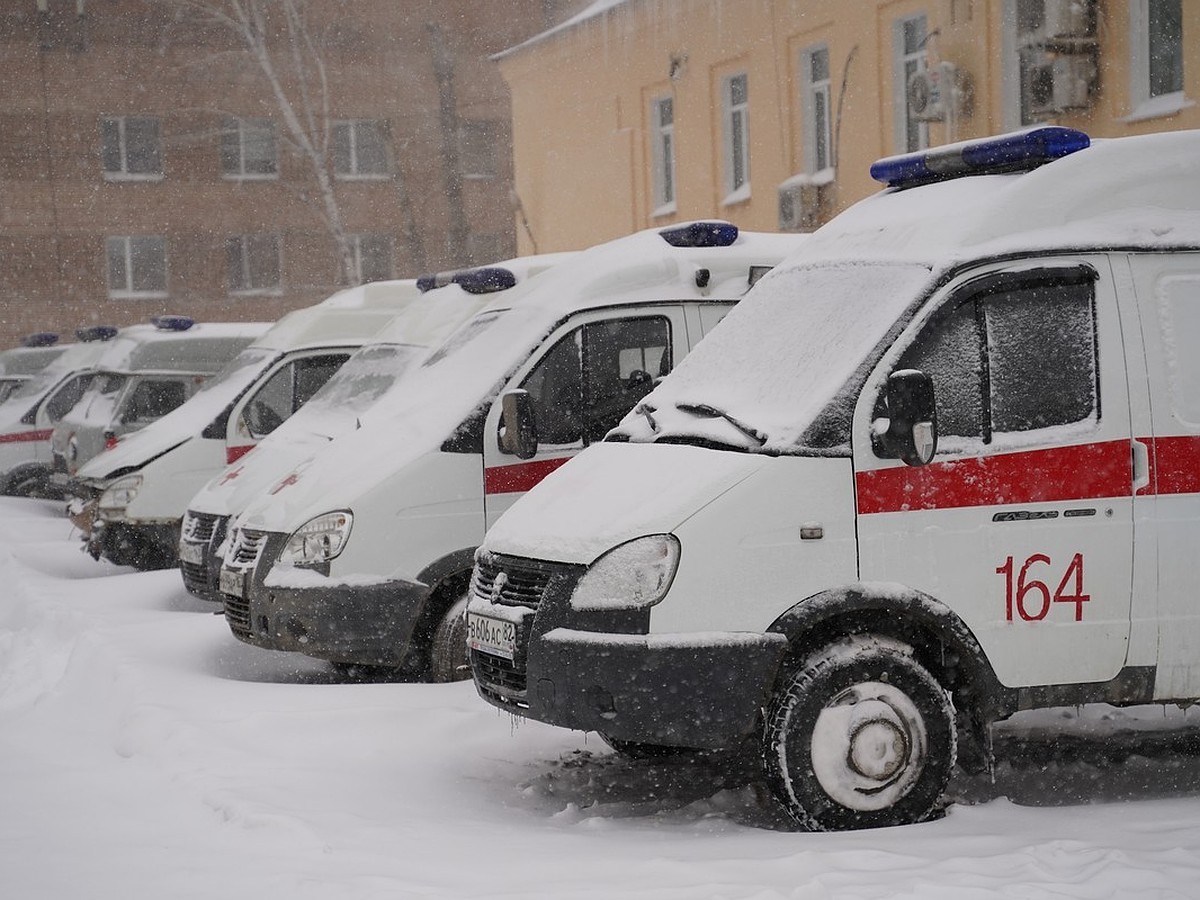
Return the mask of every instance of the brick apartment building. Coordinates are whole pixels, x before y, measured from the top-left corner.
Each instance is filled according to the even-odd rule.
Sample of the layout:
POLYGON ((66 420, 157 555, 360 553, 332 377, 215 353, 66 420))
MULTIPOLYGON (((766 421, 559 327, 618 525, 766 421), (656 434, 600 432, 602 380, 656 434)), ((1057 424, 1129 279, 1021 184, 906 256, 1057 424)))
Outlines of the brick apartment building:
POLYGON ((293 128, 244 32, 207 14, 256 7, 262 0, 7 0, 0 9, 0 346, 11 346, 25 333, 98 323, 131 324, 163 312, 186 313, 204 320, 273 320, 285 311, 316 302, 347 283, 397 277, 502 258, 515 253, 509 94, 491 55, 551 26, 582 4, 566 0, 273 0, 263 4, 266 54, 301 128, 293 128), (291 30, 283 13, 293 6, 303 14, 291 30))

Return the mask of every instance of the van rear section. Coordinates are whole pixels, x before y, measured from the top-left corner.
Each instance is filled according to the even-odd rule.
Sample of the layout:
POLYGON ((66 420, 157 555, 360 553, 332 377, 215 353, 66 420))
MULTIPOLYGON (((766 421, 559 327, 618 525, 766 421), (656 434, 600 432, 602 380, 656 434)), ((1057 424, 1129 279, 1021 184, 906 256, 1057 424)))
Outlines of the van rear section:
POLYGON ((554 724, 598 732, 620 752, 639 756, 671 747, 759 749, 767 781, 783 807, 806 829, 837 830, 918 822, 940 814, 953 767, 976 771, 989 766, 989 726, 1020 709, 1089 703, 1193 703, 1200 695, 1200 618, 1192 602, 1200 506, 1200 371, 1185 349, 1200 340, 1200 132, 1097 141, 1067 129, 1045 128, 884 161, 873 172, 891 187, 838 216, 760 283, 729 317, 602 442, 529 493, 494 525, 477 555, 467 616, 471 665, 480 696, 499 708, 554 724))

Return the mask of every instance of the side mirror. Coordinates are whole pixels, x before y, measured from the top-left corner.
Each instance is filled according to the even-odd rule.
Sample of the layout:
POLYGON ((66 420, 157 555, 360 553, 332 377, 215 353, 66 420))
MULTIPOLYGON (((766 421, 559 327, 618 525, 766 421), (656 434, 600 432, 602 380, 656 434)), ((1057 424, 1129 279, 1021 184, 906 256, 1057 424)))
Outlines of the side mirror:
POLYGON ((932 378, 917 369, 897 370, 889 376, 885 394, 888 413, 886 429, 880 428, 876 433, 876 450, 879 455, 900 459, 910 466, 923 466, 932 461, 937 449, 937 428, 935 394, 932 378))
POLYGON ((522 389, 516 389, 504 393, 501 398, 502 410, 499 444, 501 451, 515 455, 521 459, 529 459, 535 455, 538 447, 538 436, 536 418, 531 397, 527 391, 522 389))

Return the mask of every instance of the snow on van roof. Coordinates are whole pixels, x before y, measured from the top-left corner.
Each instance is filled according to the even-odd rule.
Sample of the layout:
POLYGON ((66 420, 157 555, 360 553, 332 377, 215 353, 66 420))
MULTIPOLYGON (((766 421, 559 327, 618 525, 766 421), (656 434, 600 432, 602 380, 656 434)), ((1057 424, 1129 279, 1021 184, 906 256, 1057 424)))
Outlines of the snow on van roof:
POLYGON ((46 346, 24 346, 11 348, 0 352, 0 375, 7 376, 31 375, 44 368, 64 353, 71 344, 57 344, 46 346))
POLYGON ((370 283, 341 291, 315 305, 288 313, 254 343, 255 347, 264 347, 280 351, 341 344, 360 344, 375 334, 406 306, 420 296, 415 280, 405 279, 370 283))
POLYGON ((505 293, 508 308, 499 300, 463 326, 417 370, 406 377, 405 390, 362 414, 362 427, 322 447, 297 482, 275 495, 262 494, 246 507, 242 522, 271 530, 288 527, 328 502, 327 491, 337 489, 340 504, 349 501, 422 455, 439 447, 474 411, 494 397, 506 379, 557 324, 568 315, 593 308, 668 300, 739 299, 749 287, 750 267, 775 265, 807 236, 741 232, 730 247, 672 247, 653 228, 596 246, 505 293), (708 270, 707 287, 698 287, 697 271, 708 270))
POLYGON ((797 254, 797 259, 886 259, 932 263, 1030 250, 1200 246, 1200 131, 1193 130, 1093 141, 1091 146, 1026 173, 963 177, 906 189, 888 189, 860 201, 813 234, 797 254))
POLYGON ((97 363, 98 368, 116 372, 149 371, 216 372, 243 349, 273 326, 269 323, 198 323, 183 331, 164 330, 153 325, 134 325, 122 329, 117 337, 106 345, 106 350, 97 363))

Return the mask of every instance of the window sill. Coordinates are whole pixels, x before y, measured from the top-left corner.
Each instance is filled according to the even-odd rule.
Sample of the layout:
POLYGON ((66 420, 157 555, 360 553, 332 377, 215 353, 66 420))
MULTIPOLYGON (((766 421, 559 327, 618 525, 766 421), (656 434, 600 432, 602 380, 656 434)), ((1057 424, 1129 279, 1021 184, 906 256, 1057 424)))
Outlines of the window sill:
POLYGON ((388 173, 362 174, 356 174, 336 173, 335 178, 339 181, 346 181, 350 182, 357 181, 383 181, 390 180, 392 176, 388 173))
POLYGON ((655 208, 651 213, 651 218, 661 218, 677 214, 677 204, 673 201, 655 208))
POLYGON ((279 177, 278 173, 263 174, 237 173, 223 173, 223 179, 230 182, 250 182, 277 181, 279 177))
POLYGON ((169 298, 169 293, 165 291, 120 291, 110 290, 107 298, 115 300, 160 300, 169 298))
POLYGON ((1119 118, 1118 122, 1131 123, 1176 115, 1184 109, 1195 105, 1194 101, 1188 100, 1182 91, 1151 98, 1142 102, 1127 116, 1119 118))
POLYGON ((283 292, 281 286, 275 286, 267 288, 237 290, 229 290, 229 296, 238 298, 262 296, 281 296, 283 292))
POLYGON ((725 196, 721 203, 722 206, 730 206, 748 201, 751 196, 750 184, 747 183, 725 196))
POLYGON ((106 172, 104 174, 104 180, 111 182, 155 182, 162 181, 165 176, 161 173, 150 173, 146 174, 115 172, 106 172))
POLYGON ((496 176, 494 174, 486 173, 464 173, 462 177, 464 181, 489 181, 494 180, 496 176))

